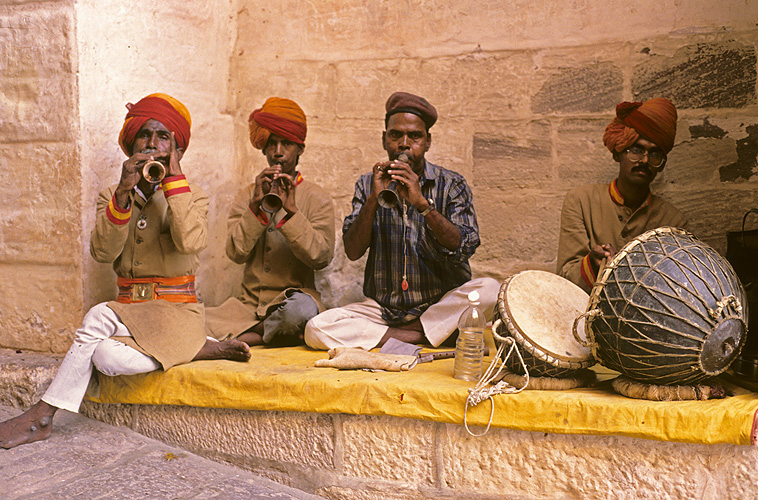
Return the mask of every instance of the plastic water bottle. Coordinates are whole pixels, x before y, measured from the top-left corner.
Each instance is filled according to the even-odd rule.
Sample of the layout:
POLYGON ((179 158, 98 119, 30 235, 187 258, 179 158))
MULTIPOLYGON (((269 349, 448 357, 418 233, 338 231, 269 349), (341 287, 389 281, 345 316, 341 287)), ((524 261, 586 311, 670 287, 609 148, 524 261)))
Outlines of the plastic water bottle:
POLYGON ((475 290, 468 294, 469 305, 459 318, 458 328, 459 333, 456 345, 454 372, 453 378, 470 381, 475 381, 481 378, 484 349, 484 332, 486 325, 486 321, 479 307, 479 293, 475 290))

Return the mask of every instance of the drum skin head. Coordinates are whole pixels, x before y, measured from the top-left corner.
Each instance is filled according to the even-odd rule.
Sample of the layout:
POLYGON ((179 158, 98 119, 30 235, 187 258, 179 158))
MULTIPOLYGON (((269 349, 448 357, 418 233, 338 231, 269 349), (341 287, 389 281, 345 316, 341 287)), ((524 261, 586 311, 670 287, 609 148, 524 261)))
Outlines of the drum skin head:
MULTIPOLYGON (((572 329, 574 320, 585 312, 589 299, 589 295, 572 282, 555 274, 537 270, 529 270, 514 275, 506 286, 502 308, 511 321, 511 329, 517 330, 517 336, 523 337, 523 342, 543 353, 558 360, 574 363, 592 364, 592 358, 590 349, 579 344, 573 336, 572 329)), ((578 333, 582 334, 581 324, 578 333)))
POLYGON ((586 328, 596 359, 605 366, 622 373, 633 380, 660 385, 675 384, 694 384, 725 371, 740 352, 746 338, 747 309, 745 292, 730 264, 713 249, 684 230, 665 227, 648 231, 631 241, 602 269, 590 295, 589 311, 596 313, 587 317, 586 328))

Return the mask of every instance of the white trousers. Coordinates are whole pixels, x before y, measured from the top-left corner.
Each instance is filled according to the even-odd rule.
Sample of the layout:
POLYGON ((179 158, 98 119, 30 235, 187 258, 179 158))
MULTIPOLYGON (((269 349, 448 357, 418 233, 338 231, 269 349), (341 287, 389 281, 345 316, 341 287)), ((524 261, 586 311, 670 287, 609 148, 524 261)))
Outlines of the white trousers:
MULTIPOLYGON (((381 314, 381 307, 374 299, 367 299, 362 302, 328 310, 311 319, 307 324, 305 330, 305 340, 307 345, 315 349, 326 350, 336 347, 361 347, 368 350, 376 347, 389 328, 381 314)), ((456 330, 459 317, 468 305, 468 294, 476 289, 480 296, 480 308, 488 321, 492 319, 500 286, 499 282, 491 278, 479 278, 467 282, 445 294, 437 303, 430 306, 419 318, 423 327, 426 337, 430 344, 437 347, 456 330)))
POLYGON ((130 333, 113 310, 108 307, 106 303, 101 303, 89 310, 84 319, 81 328, 77 330, 73 344, 64 359, 53 381, 41 399, 52 406, 77 413, 88 386, 94 366, 104 374, 109 376, 138 374, 153 371, 161 367, 155 359, 109 337, 116 336, 132 337, 130 333))

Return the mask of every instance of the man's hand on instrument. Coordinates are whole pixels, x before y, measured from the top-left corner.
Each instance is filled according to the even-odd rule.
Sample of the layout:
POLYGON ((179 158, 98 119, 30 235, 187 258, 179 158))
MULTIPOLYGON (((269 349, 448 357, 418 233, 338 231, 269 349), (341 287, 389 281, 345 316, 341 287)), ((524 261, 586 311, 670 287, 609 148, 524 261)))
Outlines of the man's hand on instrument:
POLYGON ((410 164, 396 160, 392 160, 388 166, 388 172, 393 180, 397 182, 397 189, 399 197, 404 200, 413 205, 424 204, 428 204, 421 191, 418 175, 413 170, 410 164))
POLYGON ((281 167, 278 165, 265 167, 255 178, 255 187, 252 200, 250 202, 250 207, 253 212, 256 213, 260 207, 260 204, 264 196, 270 192, 272 183, 273 183, 275 176, 281 172, 281 167))
POLYGON ((389 175, 386 172, 386 168, 387 169, 391 162, 388 161, 384 162, 379 162, 375 164, 373 168, 372 191, 371 195, 375 196, 389 185, 390 181, 389 175))
POLYGON ((296 199, 296 185, 292 176, 284 173, 279 173, 275 175, 275 179, 278 180, 280 187, 279 195, 282 200, 284 210, 290 215, 292 215, 297 212, 296 199))
POLYGON ((591 248, 590 255, 590 261, 595 271, 599 270, 604 260, 610 259, 615 255, 616 251, 611 244, 606 244, 602 245, 597 245, 591 248))
POLYGON ((119 207, 123 209, 127 208, 129 198, 129 194, 142 178, 142 168, 145 162, 154 159, 154 153, 135 153, 122 164, 121 178, 115 192, 116 202, 119 207))
MULTIPOLYGON (((183 173, 181 169, 180 162, 181 156, 182 156, 176 146, 176 141, 174 132, 172 130, 171 135, 171 144, 170 151, 168 157, 168 171, 166 175, 168 177, 182 175, 183 173)), ((166 156, 162 156, 164 157, 158 159, 163 161, 165 165, 166 160, 166 156)))

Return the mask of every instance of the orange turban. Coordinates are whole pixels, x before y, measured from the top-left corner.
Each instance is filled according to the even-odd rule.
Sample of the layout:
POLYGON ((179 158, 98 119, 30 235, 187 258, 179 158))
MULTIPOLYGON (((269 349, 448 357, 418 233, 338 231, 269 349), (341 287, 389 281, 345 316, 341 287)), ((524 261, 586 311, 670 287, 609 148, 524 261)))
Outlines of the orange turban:
POLYGON ((126 155, 131 157, 133 144, 137 134, 142 127, 150 118, 158 121, 175 134, 177 147, 186 150, 190 139, 191 118, 188 110, 181 102, 166 94, 156 93, 145 97, 135 104, 127 103, 128 112, 123 126, 119 135, 119 144, 126 155))
POLYGON ((304 145, 307 131, 306 117, 302 109, 292 100, 276 97, 269 97, 261 108, 254 110, 249 117, 250 139, 254 148, 262 150, 265 146, 272 133, 299 144, 304 145))
POLYGON ((616 106, 616 116, 606 128, 603 137, 604 144, 612 152, 620 152, 632 145, 641 137, 654 143, 661 148, 668 154, 673 147, 676 133, 677 111, 673 104, 667 98, 656 98, 643 102, 622 102, 616 106))

